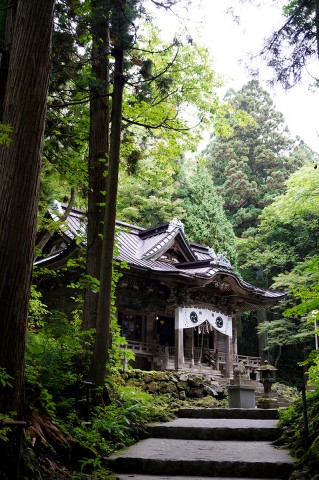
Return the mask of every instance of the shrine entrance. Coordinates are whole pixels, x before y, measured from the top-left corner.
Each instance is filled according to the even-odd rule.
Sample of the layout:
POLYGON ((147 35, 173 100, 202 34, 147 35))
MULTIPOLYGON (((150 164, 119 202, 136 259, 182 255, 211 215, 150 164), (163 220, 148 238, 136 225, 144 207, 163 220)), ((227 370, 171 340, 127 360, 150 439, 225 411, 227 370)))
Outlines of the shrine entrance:
POLYGON ((218 369, 218 360, 221 349, 225 359, 225 374, 229 376, 233 369, 232 325, 232 318, 220 312, 208 308, 188 307, 180 307, 175 310, 175 370, 181 369, 185 362, 185 357, 193 365, 197 364, 215 362, 215 365, 218 369))

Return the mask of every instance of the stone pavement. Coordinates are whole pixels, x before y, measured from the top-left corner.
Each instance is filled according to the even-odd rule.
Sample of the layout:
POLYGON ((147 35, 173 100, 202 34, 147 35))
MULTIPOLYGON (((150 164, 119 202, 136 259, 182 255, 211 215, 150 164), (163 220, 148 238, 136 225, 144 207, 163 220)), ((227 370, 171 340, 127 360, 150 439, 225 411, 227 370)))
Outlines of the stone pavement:
POLYGON ((224 480, 235 478, 255 480, 268 479, 286 479, 294 469, 294 461, 287 450, 275 448, 271 442, 279 436, 279 430, 277 426, 277 410, 247 409, 185 409, 180 411, 180 418, 170 422, 153 425, 149 430, 150 437, 109 457, 108 465, 120 480, 132 479, 137 480, 189 480, 193 478, 197 480, 224 480))

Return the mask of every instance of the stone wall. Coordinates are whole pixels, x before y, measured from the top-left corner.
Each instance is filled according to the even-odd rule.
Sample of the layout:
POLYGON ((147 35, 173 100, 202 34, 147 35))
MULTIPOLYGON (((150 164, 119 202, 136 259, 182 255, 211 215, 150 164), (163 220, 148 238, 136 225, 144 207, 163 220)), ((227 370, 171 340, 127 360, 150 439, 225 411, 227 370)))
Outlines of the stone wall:
POLYGON ((138 387, 152 394, 167 394, 173 397, 181 399, 192 398, 202 398, 208 396, 221 400, 227 396, 227 390, 215 380, 206 378, 205 376, 193 375, 186 373, 182 373, 163 371, 152 371, 130 370, 123 373, 123 378, 126 384, 138 387))

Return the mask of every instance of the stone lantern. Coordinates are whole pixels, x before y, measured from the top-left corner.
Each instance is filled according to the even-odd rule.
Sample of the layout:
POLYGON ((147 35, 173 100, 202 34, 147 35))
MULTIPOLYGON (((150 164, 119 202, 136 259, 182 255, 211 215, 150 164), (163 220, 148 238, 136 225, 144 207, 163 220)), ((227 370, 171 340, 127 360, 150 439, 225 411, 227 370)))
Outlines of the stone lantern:
POLYGON ((258 400, 257 404, 258 408, 264 408, 268 409, 273 408, 278 408, 278 403, 277 399, 273 398, 271 392, 272 384, 276 382, 275 373, 278 370, 266 360, 264 362, 257 370, 260 374, 260 382, 263 384, 264 390, 263 396, 258 400))
POLYGON ((255 388, 251 381, 247 378, 245 366, 243 362, 240 362, 238 366, 234 370, 234 378, 230 380, 230 385, 227 386, 229 398, 229 408, 255 408, 255 388))

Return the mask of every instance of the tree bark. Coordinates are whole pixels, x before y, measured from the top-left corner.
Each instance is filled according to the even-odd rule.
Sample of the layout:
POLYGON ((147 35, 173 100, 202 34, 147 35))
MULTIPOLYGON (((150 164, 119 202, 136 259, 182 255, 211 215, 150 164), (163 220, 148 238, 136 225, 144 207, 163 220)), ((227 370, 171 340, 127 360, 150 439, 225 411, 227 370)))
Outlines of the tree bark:
POLYGON ((102 257, 100 275, 100 290, 98 298, 97 317, 95 343, 91 370, 90 375, 91 379, 94 383, 96 388, 104 388, 106 365, 108 358, 108 352, 110 344, 110 325, 112 309, 112 286, 113 258, 115 234, 116 208, 120 154, 122 114, 123 91, 124 87, 123 64, 123 48, 116 44, 114 50, 115 63, 114 68, 114 87, 112 99, 111 134, 110 143, 109 166, 107 180, 106 203, 103 231, 103 236, 102 257))
POLYGON ((0 113, 0 121, 1 123, 3 118, 4 102, 7 82, 9 61, 10 52, 12 45, 15 20, 17 5, 17 0, 10 0, 10 6, 8 1, 2 3, 6 5, 6 14, 4 36, 3 44, 0 47, 0 113))
POLYGON ((278 347, 278 350, 276 358, 274 363, 274 367, 276 367, 277 369, 278 363, 279 362, 282 352, 282 347, 281 343, 278 347))
MULTIPOLYGON (((109 53, 110 44, 109 39, 108 13, 103 5, 103 0, 95 0, 93 4, 92 35, 92 73, 97 85, 91 93, 90 110, 89 168, 88 218, 87 239, 86 274, 93 278, 100 279, 100 271, 102 251, 102 241, 105 204, 106 178, 109 147, 109 53)), ((97 311, 98 293, 87 287, 84 294, 83 329, 95 328, 97 311)))
POLYGON ((5 368, 8 374, 13 377, 12 388, 4 388, 0 393, 0 412, 16 411, 19 417, 23 416, 24 402, 24 367, 25 337, 36 229, 40 169, 49 75, 54 0, 24 0, 18 2, 13 41, 11 49, 4 109, 3 123, 12 125, 14 131, 12 141, 8 147, 2 146, 0 152, 0 326, 0 366, 5 368))

